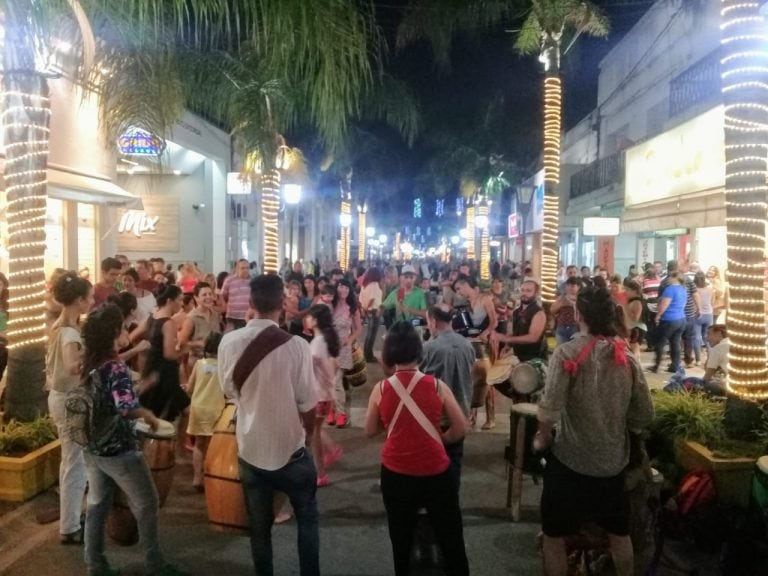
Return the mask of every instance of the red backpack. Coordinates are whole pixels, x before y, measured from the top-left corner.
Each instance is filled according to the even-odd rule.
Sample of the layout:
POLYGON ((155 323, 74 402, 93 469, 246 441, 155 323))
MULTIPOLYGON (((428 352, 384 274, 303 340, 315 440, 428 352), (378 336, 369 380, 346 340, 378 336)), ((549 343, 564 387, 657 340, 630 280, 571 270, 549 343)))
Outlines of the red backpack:
POLYGON ((712 502, 716 499, 716 492, 712 474, 705 471, 693 471, 686 474, 683 478, 676 496, 675 497, 678 513, 682 516, 686 515, 697 508, 705 504, 712 502))

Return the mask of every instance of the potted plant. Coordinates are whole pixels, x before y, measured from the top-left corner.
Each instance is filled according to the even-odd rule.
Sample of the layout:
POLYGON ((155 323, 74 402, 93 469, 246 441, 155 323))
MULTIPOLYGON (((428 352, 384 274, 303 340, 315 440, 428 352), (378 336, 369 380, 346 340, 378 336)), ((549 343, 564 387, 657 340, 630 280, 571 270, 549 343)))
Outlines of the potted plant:
MULTIPOLYGON (((768 453, 768 420, 762 418, 747 432, 737 432, 727 424, 732 404, 730 400, 723 400, 696 393, 680 392, 669 393, 659 392, 654 394, 655 417, 652 427, 652 435, 661 447, 657 452, 662 459, 672 457, 678 465, 687 471, 696 470, 710 471, 713 475, 719 502, 724 505, 747 506, 749 501, 751 482, 757 458, 768 453)), ((749 409, 754 412, 754 404, 749 409)))
POLYGON ((29 499, 50 487, 57 481, 61 456, 60 447, 55 425, 50 418, 46 416, 27 423, 20 423, 13 420, 6 424, 0 424, 0 500, 23 502, 29 499))

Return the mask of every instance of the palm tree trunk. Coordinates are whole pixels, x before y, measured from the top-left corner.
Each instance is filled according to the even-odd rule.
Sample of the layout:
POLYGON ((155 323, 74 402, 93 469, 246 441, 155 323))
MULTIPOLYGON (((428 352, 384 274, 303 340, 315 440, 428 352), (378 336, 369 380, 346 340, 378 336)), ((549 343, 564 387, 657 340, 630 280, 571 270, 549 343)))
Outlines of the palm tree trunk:
POLYGON ((551 47, 543 52, 542 56, 548 59, 544 83, 544 114, 543 135, 544 144, 543 155, 545 192, 544 197, 543 216, 541 277, 542 282, 541 291, 542 299, 545 304, 551 304, 556 298, 558 261, 559 257, 558 246, 559 222, 559 194, 562 124, 561 120, 562 106, 562 90, 559 63, 559 40, 556 47, 551 47), (547 56, 555 49, 557 53, 557 58, 547 56))
POLYGON ((274 168, 264 172, 261 178, 262 206, 262 221, 264 229, 264 240, 263 273, 268 274, 277 274, 279 270, 278 254, 279 244, 279 221, 278 216, 280 204, 280 187, 281 175, 278 169, 274 168))
POLYGON ((34 43, 35 35, 31 25, 30 2, 10 1, 5 3, 5 39, 3 49, 3 124, 5 143, 5 164, 4 173, 7 204, 10 303, 8 330, 9 350, 5 414, 6 419, 29 421, 46 412, 45 379, 45 352, 46 348, 44 255, 45 247, 46 177, 50 107, 46 78, 36 71, 34 43))
POLYGON ((768 57, 763 38, 765 23, 759 15, 758 3, 745 3, 741 0, 723 0, 722 5, 722 86, 725 109, 726 182, 725 187, 729 297, 727 320, 730 343, 728 385, 733 392, 745 399, 768 399, 768 359, 766 355, 766 329, 764 279, 766 244, 766 191, 768 140, 768 89, 764 63, 768 57))

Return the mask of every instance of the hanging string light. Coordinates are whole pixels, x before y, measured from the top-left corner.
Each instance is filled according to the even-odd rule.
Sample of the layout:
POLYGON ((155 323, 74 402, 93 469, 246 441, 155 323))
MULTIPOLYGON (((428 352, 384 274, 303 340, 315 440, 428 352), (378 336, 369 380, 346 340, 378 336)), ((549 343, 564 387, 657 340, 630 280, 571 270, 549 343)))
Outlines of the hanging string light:
POLYGON ((768 399, 768 358, 766 350, 765 298, 764 283, 766 248, 766 176, 768 172, 768 87, 768 53, 764 19, 759 12, 759 3, 740 0, 723 0, 721 6, 721 41, 723 53, 721 61, 722 88, 725 114, 724 122, 726 165, 725 194, 729 293, 727 319, 729 338, 728 389, 746 399, 768 399))
POLYGON ((264 258, 263 269, 265 273, 279 273, 279 226, 280 192, 281 173, 277 168, 266 171, 261 177, 262 207, 262 220, 264 231, 264 258))
POLYGON ((562 123, 561 119, 562 99, 562 85, 559 77, 549 75, 545 78, 544 89, 544 153, 543 157, 545 190, 543 209, 542 251, 542 263, 541 268, 542 282, 541 291, 543 303, 552 303, 556 299, 558 251, 559 213, 559 197, 561 137, 562 123))
POLYGON ((5 148, 5 183, 9 262, 9 311, 8 332, 9 348, 25 348, 46 342, 45 323, 45 285, 44 268, 47 171, 46 167, 49 147, 50 100, 47 96, 15 90, 2 93, 3 111, 0 117, 3 123, 5 148))

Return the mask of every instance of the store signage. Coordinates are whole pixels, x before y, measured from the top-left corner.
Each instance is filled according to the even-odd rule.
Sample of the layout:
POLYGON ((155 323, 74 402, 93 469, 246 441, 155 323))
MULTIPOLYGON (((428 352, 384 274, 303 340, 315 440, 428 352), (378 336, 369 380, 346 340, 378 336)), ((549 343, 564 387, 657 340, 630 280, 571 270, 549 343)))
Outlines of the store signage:
POLYGON ((617 236, 620 231, 620 218, 589 217, 583 219, 583 232, 585 236, 617 236))
POLYGON ((226 190, 228 195, 246 195, 251 193, 252 189, 252 181, 247 178, 243 178, 241 173, 237 172, 229 172, 227 175, 227 186, 226 190))
POLYGON ((719 106, 683 124, 626 151, 625 206, 629 206, 677 197, 681 195, 724 187, 725 173, 724 134, 723 126, 724 120, 723 106, 719 106))
POLYGON ((518 215, 515 213, 509 215, 508 220, 508 238, 515 238, 519 236, 518 215))
POLYGON ((118 215, 117 240, 117 252, 153 252, 157 255, 166 255, 179 250, 179 234, 180 230, 179 199, 177 195, 145 195, 141 197, 144 210, 123 209, 118 215))
POLYGON ((145 234, 156 234, 157 230, 157 226, 160 216, 148 216, 145 211, 129 210, 122 215, 118 228, 118 234, 131 233, 138 238, 145 234))
POLYGON ((139 128, 131 127, 122 135, 118 138, 117 145, 119 152, 124 155, 143 156, 159 156, 164 147, 163 143, 160 139, 148 132, 139 128))
POLYGON ((614 269, 614 262, 615 240, 613 237, 599 237, 597 241, 597 263, 600 267, 610 271, 614 269))

